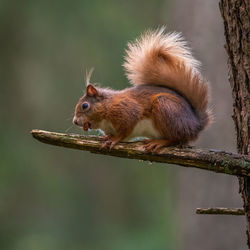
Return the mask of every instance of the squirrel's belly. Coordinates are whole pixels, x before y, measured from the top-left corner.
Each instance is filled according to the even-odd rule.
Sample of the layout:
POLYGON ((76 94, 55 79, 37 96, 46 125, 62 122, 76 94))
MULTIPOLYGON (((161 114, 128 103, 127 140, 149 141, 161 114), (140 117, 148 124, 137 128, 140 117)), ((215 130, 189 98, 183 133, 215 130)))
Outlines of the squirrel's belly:
POLYGON ((157 129, 154 126, 151 119, 147 118, 147 119, 140 120, 136 125, 132 131, 132 133, 123 141, 127 141, 137 137, 145 137, 154 139, 161 138, 161 136, 157 129))

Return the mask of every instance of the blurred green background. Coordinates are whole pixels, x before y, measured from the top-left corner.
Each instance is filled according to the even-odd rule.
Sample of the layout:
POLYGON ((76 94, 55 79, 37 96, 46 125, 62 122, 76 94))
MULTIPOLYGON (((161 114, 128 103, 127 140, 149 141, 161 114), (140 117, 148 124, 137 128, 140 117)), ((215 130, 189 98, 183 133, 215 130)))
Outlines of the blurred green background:
POLYGON ((0 112, 0 250, 34 250, 51 249, 55 250, 106 249, 133 250, 222 249, 245 249, 244 219, 209 217, 197 217, 194 213, 196 206, 215 206, 219 204, 223 206, 241 206, 241 201, 237 191, 237 180, 231 177, 176 167, 163 167, 163 165, 90 154, 86 152, 54 147, 37 142, 30 136, 29 131, 34 128, 61 132, 84 133, 79 128, 71 127, 74 107, 79 97, 83 94, 85 69, 96 68, 92 80, 119 90, 128 86, 122 67, 124 52, 127 42, 133 40, 146 29, 158 27, 165 24, 171 29, 183 32, 190 42, 197 57, 204 62, 203 73, 212 82, 213 94, 212 106, 216 115, 216 122, 197 142, 198 146, 235 150, 233 126, 231 119, 231 99, 230 88, 227 82, 226 57, 223 48, 223 29, 218 10, 217 1, 206 3, 196 0, 189 1, 145 0, 111 1, 91 0, 59 1, 38 0, 32 1, 0 0, 0 25, 1 29, 0 46, 0 74, 1 80, 0 97, 1 101, 0 112))

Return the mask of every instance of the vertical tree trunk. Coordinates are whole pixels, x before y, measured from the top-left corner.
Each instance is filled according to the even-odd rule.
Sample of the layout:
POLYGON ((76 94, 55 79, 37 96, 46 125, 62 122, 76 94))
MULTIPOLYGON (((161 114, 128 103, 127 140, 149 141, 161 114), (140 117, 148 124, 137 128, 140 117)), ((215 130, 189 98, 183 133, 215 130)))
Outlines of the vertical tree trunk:
MULTIPOLYGON (((225 45, 229 58, 228 62, 229 70, 229 80, 231 84, 234 102, 233 106, 234 110, 233 117, 235 124, 237 135, 237 144, 238 152, 246 155, 250 153, 250 145, 249 141, 250 133, 250 86, 249 82, 250 76, 250 0, 220 0, 220 9, 224 22, 226 45, 225 45)), ((250 249, 250 178, 240 178, 240 190, 244 203, 244 208, 246 213, 248 246, 250 249)))

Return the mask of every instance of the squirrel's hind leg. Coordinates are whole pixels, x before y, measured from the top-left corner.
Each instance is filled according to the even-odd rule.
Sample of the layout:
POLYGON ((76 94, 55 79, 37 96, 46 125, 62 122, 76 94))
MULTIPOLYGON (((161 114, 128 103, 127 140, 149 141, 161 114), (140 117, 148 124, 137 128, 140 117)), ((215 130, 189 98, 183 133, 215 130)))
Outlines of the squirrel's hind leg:
POLYGON ((186 101, 180 97, 174 95, 169 93, 164 94, 159 94, 152 97, 152 113, 154 125, 158 130, 163 138, 165 138, 168 140, 167 146, 180 144, 184 144, 197 138, 197 136, 200 130, 200 126, 199 121, 194 112, 186 101))

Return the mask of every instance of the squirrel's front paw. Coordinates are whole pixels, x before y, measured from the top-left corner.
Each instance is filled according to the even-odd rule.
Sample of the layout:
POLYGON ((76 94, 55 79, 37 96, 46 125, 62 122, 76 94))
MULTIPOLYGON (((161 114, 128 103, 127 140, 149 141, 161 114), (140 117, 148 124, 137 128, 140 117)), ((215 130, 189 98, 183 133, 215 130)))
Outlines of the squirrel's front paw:
POLYGON ((120 140, 121 139, 114 136, 103 136, 107 138, 106 139, 104 138, 102 139, 106 141, 101 145, 100 149, 101 147, 101 149, 108 148, 110 151, 120 140))
POLYGON ((111 138, 111 135, 102 135, 104 136, 99 136, 99 138, 101 141, 105 141, 105 142, 111 138))

